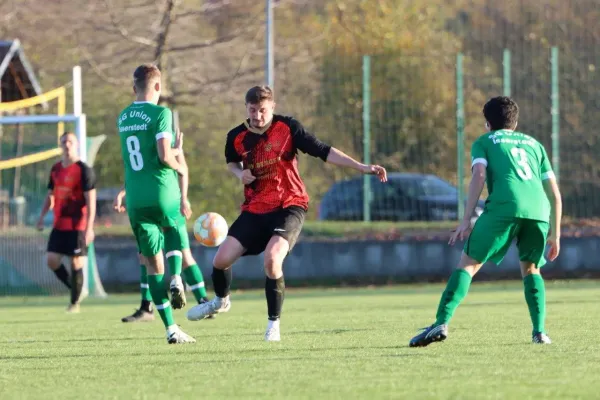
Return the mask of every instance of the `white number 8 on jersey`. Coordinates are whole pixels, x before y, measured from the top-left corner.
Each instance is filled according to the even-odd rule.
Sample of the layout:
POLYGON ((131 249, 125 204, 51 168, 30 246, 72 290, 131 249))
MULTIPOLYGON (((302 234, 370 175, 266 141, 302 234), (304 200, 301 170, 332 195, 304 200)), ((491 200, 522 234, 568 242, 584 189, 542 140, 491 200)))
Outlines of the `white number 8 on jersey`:
POLYGON ((532 179, 533 175, 531 168, 528 162, 528 158, 525 149, 519 148, 511 148, 511 155, 515 158, 517 163, 521 168, 516 169, 518 174, 520 178, 524 180, 528 180, 532 179))
POLYGON ((131 166, 134 171, 140 171, 143 167, 143 160, 142 155, 140 152, 140 144, 139 139, 135 136, 129 136, 126 140, 127 149, 129 153, 129 157, 131 166))

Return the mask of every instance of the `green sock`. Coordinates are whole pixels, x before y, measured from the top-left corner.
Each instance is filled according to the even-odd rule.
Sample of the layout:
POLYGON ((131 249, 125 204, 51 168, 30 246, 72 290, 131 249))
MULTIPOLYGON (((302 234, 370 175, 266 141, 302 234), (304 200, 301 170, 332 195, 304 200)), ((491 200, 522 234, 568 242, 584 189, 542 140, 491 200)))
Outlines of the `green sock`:
POLYGON ((172 313, 172 309, 169 300, 167 291, 164 280, 164 274, 159 275, 148 275, 148 281, 151 294, 152 294, 152 298, 160 316, 166 328, 167 328, 175 324, 172 313))
POLYGON ((441 297, 436 316, 436 325, 444 324, 448 324, 457 308, 468 292, 472 278, 468 272, 463 269, 458 269, 453 272, 441 297))
POLYGON ((152 297, 150 293, 149 285, 148 284, 147 271, 145 265, 140 265, 140 288, 141 296, 142 300, 147 301, 152 301, 152 297))
POLYGON ((538 274, 532 274, 524 277, 523 281, 525 298, 528 306, 533 328, 533 334, 540 332, 545 334, 545 318, 546 314, 545 305, 545 285, 542 276, 538 274))
POLYGON ((183 274, 186 282, 190 287, 194 295, 195 299, 199 302, 208 295, 206 291, 202 273, 198 265, 194 264, 183 270, 183 274))
POLYGON ((171 276, 177 275, 181 275, 182 269, 182 252, 177 250, 169 251, 166 255, 169 268, 169 272, 171 276))

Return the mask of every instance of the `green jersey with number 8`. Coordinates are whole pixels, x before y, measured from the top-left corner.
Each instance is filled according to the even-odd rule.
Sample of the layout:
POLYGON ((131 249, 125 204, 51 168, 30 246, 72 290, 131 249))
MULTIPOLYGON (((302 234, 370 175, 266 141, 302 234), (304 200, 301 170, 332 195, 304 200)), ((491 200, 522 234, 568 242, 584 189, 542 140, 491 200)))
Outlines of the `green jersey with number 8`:
POLYGON ((135 209, 151 207, 169 208, 179 204, 181 196, 176 171, 165 165, 160 161, 156 143, 160 138, 166 138, 173 146, 175 139, 173 131, 172 114, 171 109, 146 102, 134 102, 122 111, 118 119, 117 125, 120 137, 122 154, 125 168, 125 185, 127 193, 126 200, 128 209, 135 209))
POLYGON ((554 177, 550 162, 543 145, 531 136, 519 132, 508 130, 499 130, 486 133, 477 139, 472 146, 472 167, 477 164, 482 164, 486 166, 488 190, 489 194, 484 211, 493 215, 528 219, 548 222, 550 215, 550 204, 543 187, 543 180, 554 177))

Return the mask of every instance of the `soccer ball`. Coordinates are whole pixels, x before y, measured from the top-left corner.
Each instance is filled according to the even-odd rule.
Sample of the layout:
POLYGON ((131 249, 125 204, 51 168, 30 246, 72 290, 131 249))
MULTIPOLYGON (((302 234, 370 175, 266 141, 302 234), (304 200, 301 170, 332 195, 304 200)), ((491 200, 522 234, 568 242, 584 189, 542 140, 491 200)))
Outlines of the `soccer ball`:
POLYGON ((206 212, 196 219, 193 229, 195 239, 202 245, 206 247, 216 247, 223 243, 228 233, 228 225, 225 219, 220 214, 213 212, 206 212))

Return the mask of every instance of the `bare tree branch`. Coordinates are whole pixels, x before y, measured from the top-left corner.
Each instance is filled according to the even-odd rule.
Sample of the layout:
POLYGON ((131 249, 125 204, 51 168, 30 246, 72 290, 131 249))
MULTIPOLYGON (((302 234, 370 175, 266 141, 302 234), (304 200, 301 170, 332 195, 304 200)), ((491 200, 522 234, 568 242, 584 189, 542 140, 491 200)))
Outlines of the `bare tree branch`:
POLYGON ((132 82, 124 79, 119 79, 113 78, 106 74, 103 70, 86 49, 80 45, 78 45, 78 50, 85 60, 96 74, 102 79, 106 82, 115 85, 124 85, 132 82))
POLYGON ((166 45, 169 32, 171 25, 172 19, 172 15, 175 4, 174 0, 167 0, 166 7, 162 17, 160 25, 161 29, 159 31, 158 36, 156 40, 156 49, 155 47, 154 57, 157 63, 158 68, 162 70, 163 60, 163 51, 166 45))
POLYGON ((191 50, 204 49, 202 48, 212 47, 218 44, 229 42, 240 36, 237 32, 233 34, 229 35, 210 40, 205 40, 204 42, 189 44, 190 45, 177 46, 169 48, 169 53, 183 52, 191 50))
POLYGON ((156 46, 155 42, 146 38, 138 36, 133 36, 129 34, 128 30, 121 26, 115 17, 112 6, 109 0, 103 0, 105 7, 110 19, 112 24, 115 29, 123 38, 128 40, 142 45, 151 47, 156 46))

